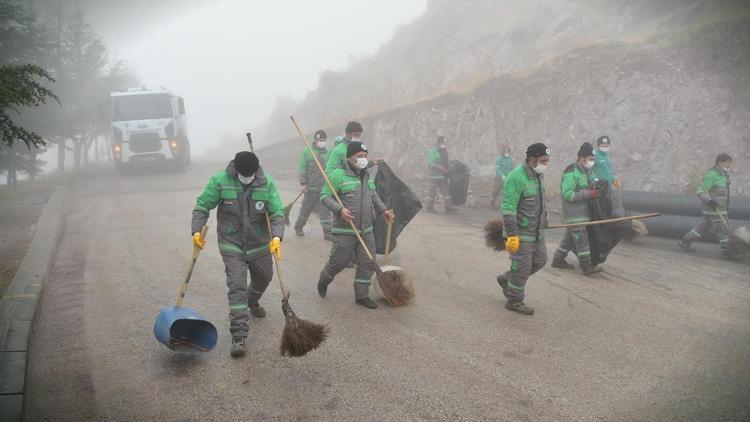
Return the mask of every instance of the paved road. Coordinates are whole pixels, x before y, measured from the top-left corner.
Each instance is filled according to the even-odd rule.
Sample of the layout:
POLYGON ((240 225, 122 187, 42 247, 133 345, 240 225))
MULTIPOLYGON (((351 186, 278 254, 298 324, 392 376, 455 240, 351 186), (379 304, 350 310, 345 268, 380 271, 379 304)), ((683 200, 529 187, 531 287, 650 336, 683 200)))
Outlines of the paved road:
MULTIPOLYGON (((750 420, 750 278, 747 265, 717 261, 714 248, 702 247, 698 257, 682 255, 670 243, 651 240, 619 246, 600 277, 593 279, 547 267, 530 281, 527 302, 538 310, 532 318, 505 311, 494 275, 508 268, 507 256, 485 249, 479 228, 486 216, 479 211, 464 211, 467 218, 420 214, 400 239, 398 261, 411 275, 418 297, 412 306, 395 309, 384 305, 373 311, 353 305, 352 270, 344 271, 321 300, 314 286, 329 249, 314 218, 304 239, 289 233, 284 243, 284 268, 294 308, 302 317, 331 325, 331 336, 322 348, 303 358, 281 358, 277 348, 283 323, 277 285, 272 284, 262 302, 270 314, 265 320, 252 320, 249 356, 235 361, 229 357, 226 285, 214 233, 199 260, 185 305, 198 309, 220 328, 219 344, 213 352, 193 357, 174 353, 155 341, 151 331, 155 315, 173 300, 191 250, 189 220, 194 199, 213 168, 203 165, 186 174, 143 174, 123 178, 106 172, 80 181, 67 198, 64 238, 39 311, 31 346, 26 409, 27 420, 529 420, 750 420)), ((294 195, 291 181, 282 192, 287 201, 294 195)), ((551 233, 548 245, 552 251, 560 237, 551 233)))

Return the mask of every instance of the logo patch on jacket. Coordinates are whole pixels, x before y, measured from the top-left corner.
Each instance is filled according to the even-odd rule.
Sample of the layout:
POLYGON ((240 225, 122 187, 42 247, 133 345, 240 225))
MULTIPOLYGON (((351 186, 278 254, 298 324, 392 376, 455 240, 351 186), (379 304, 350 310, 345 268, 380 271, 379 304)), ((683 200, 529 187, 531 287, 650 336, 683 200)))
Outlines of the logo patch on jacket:
POLYGON ((265 205, 266 204, 262 201, 257 201, 255 205, 255 209, 258 211, 262 211, 264 209, 265 205))

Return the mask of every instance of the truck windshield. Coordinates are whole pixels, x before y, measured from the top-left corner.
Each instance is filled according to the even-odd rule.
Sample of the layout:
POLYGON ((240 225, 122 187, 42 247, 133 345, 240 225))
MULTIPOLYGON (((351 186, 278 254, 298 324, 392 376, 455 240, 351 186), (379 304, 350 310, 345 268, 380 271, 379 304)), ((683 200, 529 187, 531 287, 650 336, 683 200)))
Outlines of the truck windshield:
POLYGON ((112 99, 112 120, 116 121, 139 120, 165 118, 173 116, 169 94, 152 94, 150 95, 136 95, 117 97, 112 99))

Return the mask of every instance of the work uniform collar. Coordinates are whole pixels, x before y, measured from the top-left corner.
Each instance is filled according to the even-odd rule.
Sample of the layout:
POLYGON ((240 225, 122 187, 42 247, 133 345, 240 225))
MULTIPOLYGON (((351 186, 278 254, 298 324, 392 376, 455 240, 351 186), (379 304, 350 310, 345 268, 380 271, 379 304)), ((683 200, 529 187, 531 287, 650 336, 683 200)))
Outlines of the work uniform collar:
POLYGON ((533 179, 538 177, 542 175, 537 174, 535 170, 528 165, 528 162, 524 162, 523 167, 524 165, 524 170, 525 170, 528 177, 533 179))
MULTIPOLYGON (((253 181, 250 183, 249 187, 254 187, 264 185, 266 182, 266 178, 261 166, 259 169, 255 172, 253 181)), ((229 175, 236 180, 238 184, 242 185, 238 178, 238 173, 234 165, 234 160, 229 162, 225 172, 229 175)))

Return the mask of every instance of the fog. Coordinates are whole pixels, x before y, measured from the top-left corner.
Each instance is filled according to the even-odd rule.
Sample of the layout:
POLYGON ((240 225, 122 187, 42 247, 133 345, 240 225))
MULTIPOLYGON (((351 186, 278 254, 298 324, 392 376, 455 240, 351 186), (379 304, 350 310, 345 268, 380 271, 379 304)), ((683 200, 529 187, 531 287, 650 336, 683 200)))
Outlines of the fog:
MULTIPOLYGON (((123 59, 132 67, 147 87, 166 87, 185 98, 193 152, 200 154, 226 132, 257 131, 266 121, 274 106, 277 96, 291 96, 299 102, 309 90, 316 88, 319 72, 326 70, 345 70, 351 61, 371 54, 391 37, 397 27, 408 22, 423 13, 426 0, 390 0, 375 2, 364 0, 341 1, 329 0, 310 2, 288 0, 280 1, 253 1, 229 0, 221 2, 170 2, 154 7, 145 2, 128 3, 114 2, 90 2, 84 6, 93 25, 101 34, 109 48, 111 59, 123 59)), ((261 138, 256 140, 261 145, 269 140, 261 138)))

